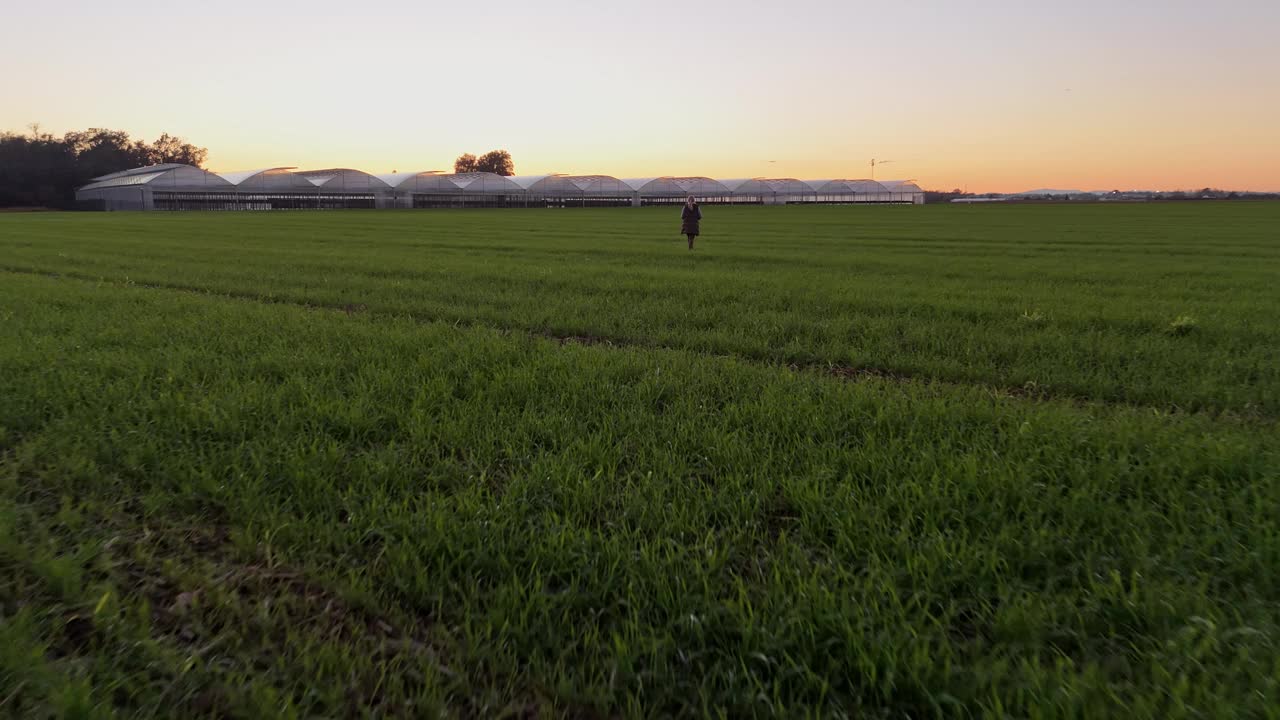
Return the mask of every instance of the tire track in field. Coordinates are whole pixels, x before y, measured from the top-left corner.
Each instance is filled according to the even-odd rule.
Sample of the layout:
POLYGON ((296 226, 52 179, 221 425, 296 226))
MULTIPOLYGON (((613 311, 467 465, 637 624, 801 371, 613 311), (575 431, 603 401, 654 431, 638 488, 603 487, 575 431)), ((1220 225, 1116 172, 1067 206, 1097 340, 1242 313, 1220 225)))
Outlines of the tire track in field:
POLYGON ((407 318, 418 323, 442 323, 461 328, 485 328, 508 336, 517 334, 553 341, 560 344, 625 349, 629 348, 683 352, 707 358, 727 359, 785 369, 791 372, 815 374, 850 382, 877 381, 906 384, 932 385, 956 389, 981 389, 998 398, 1012 398, 1028 402, 1053 401, 1067 402, 1084 408, 1091 405, 1115 408, 1145 409, 1175 415, 1203 415, 1222 421, 1249 422, 1269 424, 1280 418, 1257 408, 1242 411, 1220 408, 1189 410, 1173 405, 1150 402, 1112 400, 1029 383, 1025 386, 1011 386, 977 381, 955 380, 870 366, 853 366, 828 363, 798 363, 747 355, 719 353, 696 348, 608 336, 550 332, 495 324, 471 318, 450 319, 413 313, 395 314, 371 311, 361 303, 316 303, 238 291, 221 291, 199 286, 176 283, 140 282, 107 278, 71 271, 60 272, 0 265, 0 272, 98 283, 117 287, 182 292, 206 297, 231 299, 265 305, 279 305, 353 315, 366 313, 372 317, 407 318))

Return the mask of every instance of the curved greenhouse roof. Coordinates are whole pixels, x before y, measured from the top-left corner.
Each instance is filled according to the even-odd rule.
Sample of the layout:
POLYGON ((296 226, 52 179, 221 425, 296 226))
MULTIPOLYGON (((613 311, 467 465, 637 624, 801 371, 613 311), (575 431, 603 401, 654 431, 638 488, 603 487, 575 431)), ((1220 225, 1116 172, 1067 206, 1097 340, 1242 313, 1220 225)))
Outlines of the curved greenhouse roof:
POLYGON ((95 183, 111 179, 153 173, 180 168, 189 168, 194 167, 189 165, 177 163, 162 163, 154 165, 140 167, 127 170, 110 173, 97 177, 91 178, 90 182, 95 183))
POLYGON ((233 185, 242 190, 305 191, 315 191, 315 186, 304 177, 291 171, 295 168, 291 166, 281 166, 254 170, 223 173, 217 173, 233 185))
POLYGON ((397 188, 407 180, 421 176, 440 176, 443 171, 435 170, 423 171, 398 172, 379 174, 373 176, 385 183, 392 188, 397 188))
POLYGON ((525 186, 529 194, 538 196, 559 197, 592 196, 610 197, 629 196, 635 192, 630 186, 615 177, 603 175, 547 175, 525 186))
POLYGON ((217 174, 188 165, 171 163, 151 166, 113 173, 96 178, 78 190, 96 190, 116 187, 139 186, 160 187, 168 190, 183 189, 202 190, 206 189, 229 188, 231 184, 217 174))
POLYGON ((551 174, 553 175, 508 176, 509 180, 518 185, 522 188, 528 190, 534 186, 547 180, 563 176, 551 174))
POLYGON ((880 181, 880 184, 888 191, 894 193, 908 193, 923 192, 922 188, 912 180, 890 180, 888 181, 880 181))
POLYGON ((577 191, 568 181, 566 176, 557 174, 551 175, 510 177, 512 181, 519 185, 532 195, 557 195, 572 194, 577 191))
POLYGON ((881 183, 867 179, 836 179, 832 180, 813 180, 807 182, 817 193, 830 195, 837 194, 879 194, 889 192, 881 183))
POLYGON ((766 195, 770 194, 789 195, 810 195, 815 192, 814 188, 807 183, 793 178, 752 178, 754 179, 722 181, 724 185, 736 194, 751 195, 766 195))
POLYGON ((322 170, 304 171, 293 173, 304 178, 319 189, 340 192, 352 191, 357 192, 367 192, 375 190, 385 190, 391 187, 388 183, 377 177, 359 170, 344 168, 322 170))
POLYGON ((396 191, 429 193, 456 192, 458 187, 449 180, 449 175, 442 174, 439 170, 419 172, 399 173, 376 176, 396 191))
POLYGON ((623 181, 615 177, 606 175, 577 175, 575 176, 566 176, 565 180, 585 195, 620 196, 630 193, 630 187, 623 181))
POLYGON ((493 194, 516 194, 523 193, 525 189, 510 178, 492 173, 467 173, 441 176, 449 179, 455 186, 468 193, 493 194))
POLYGON ((622 179, 623 184, 635 191, 639 191, 643 187, 649 183, 659 179, 655 177, 648 177, 644 178, 626 178, 622 179))
POLYGON ((686 195, 728 195, 732 193, 725 185, 711 178, 698 176, 686 177, 668 177, 629 179, 622 181, 637 191, 641 196, 658 197, 672 197, 686 195))
POLYGON ((438 171, 416 172, 388 174, 375 177, 396 191, 427 194, 457 194, 461 193, 502 194, 521 194, 526 190, 510 178, 490 173, 443 174, 438 171))

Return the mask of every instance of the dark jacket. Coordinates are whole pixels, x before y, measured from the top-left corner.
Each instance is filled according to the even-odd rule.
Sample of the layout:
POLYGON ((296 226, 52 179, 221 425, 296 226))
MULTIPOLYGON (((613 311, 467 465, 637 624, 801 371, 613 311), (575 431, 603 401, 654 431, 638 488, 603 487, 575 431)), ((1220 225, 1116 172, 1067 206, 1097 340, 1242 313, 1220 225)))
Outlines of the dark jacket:
POLYGON ((681 234, 686 235, 700 235, 700 221, 702 217, 700 208, 696 203, 691 209, 686 203, 682 208, 681 217, 682 223, 681 230, 681 234))

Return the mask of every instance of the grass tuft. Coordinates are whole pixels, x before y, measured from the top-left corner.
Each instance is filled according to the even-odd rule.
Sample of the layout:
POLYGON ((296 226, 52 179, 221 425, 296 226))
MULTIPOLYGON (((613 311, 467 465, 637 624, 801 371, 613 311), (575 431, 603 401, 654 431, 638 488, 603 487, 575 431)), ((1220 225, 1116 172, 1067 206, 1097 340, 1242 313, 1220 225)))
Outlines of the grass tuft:
POLYGON ((1186 336, 1198 328, 1198 321, 1193 317, 1185 315, 1180 315, 1170 322, 1166 329, 1167 334, 1174 336, 1186 336))

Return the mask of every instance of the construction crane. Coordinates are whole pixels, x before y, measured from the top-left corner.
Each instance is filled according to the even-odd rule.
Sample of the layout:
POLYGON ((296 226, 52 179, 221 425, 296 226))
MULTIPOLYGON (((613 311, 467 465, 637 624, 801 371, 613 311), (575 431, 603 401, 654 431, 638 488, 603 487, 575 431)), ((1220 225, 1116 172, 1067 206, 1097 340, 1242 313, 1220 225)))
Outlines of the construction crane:
POLYGON ((875 169, 877 165, 889 164, 895 161, 889 160, 877 160, 873 158, 870 163, 871 169, 871 180, 875 180, 875 169))

